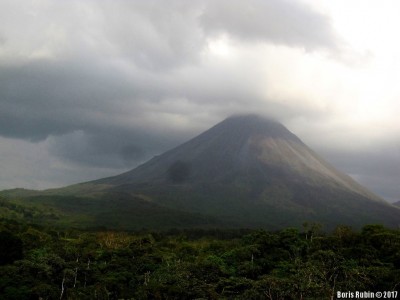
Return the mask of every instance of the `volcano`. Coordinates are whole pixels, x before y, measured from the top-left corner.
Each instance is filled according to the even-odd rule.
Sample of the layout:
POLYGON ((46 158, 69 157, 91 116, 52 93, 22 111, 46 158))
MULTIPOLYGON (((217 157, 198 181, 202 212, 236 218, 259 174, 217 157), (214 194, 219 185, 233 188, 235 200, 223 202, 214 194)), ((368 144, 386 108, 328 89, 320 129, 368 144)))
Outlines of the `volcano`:
POLYGON ((213 217, 233 226, 281 228, 288 226, 298 226, 305 221, 319 222, 327 225, 346 224, 357 226, 368 223, 383 223, 390 226, 397 226, 400 222, 400 211, 384 201, 346 175, 340 172, 320 157, 280 123, 254 115, 230 117, 189 141, 154 158, 133 170, 117 176, 90 182, 90 187, 99 186, 111 192, 122 192, 138 197, 161 206, 213 217))
POLYGON ((279 123, 253 115, 231 117, 220 123, 184 144, 173 149, 124 174, 96 181, 92 183, 116 186, 124 186, 133 190, 139 185, 143 184, 193 187, 201 185, 225 185, 230 188, 241 188, 253 193, 259 199, 261 195, 257 191, 264 192, 265 188, 271 188, 278 185, 289 186, 297 185, 310 188, 327 188, 340 190, 358 195, 374 201, 383 202, 379 198, 357 183, 348 176, 338 171, 309 148, 296 136, 279 123))
POLYGON ((329 229, 341 224, 359 227, 365 224, 378 223, 393 227, 400 226, 400 209, 386 202, 325 161, 280 123, 254 115, 230 117, 189 141, 156 157, 128 172, 119 175, 46 192, 49 198, 55 195, 71 195, 79 197, 101 198, 104 209, 98 214, 88 211, 84 212, 102 224, 117 227, 151 227, 155 223, 159 228, 176 227, 259 227, 273 229, 278 229, 290 226, 300 226, 305 222, 319 222, 329 229))

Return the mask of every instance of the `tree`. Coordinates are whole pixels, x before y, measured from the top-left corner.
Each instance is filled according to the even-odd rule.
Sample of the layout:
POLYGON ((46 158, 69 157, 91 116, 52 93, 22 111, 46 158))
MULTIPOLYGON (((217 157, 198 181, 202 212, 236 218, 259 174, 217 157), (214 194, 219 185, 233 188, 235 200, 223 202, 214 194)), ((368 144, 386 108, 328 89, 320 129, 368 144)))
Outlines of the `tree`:
POLYGON ((0 233, 0 265, 3 265, 12 263, 16 260, 22 259, 23 255, 23 245, 21 239, 20 239, 9 232, 7 231, 3 231, 1 232, 0 233))

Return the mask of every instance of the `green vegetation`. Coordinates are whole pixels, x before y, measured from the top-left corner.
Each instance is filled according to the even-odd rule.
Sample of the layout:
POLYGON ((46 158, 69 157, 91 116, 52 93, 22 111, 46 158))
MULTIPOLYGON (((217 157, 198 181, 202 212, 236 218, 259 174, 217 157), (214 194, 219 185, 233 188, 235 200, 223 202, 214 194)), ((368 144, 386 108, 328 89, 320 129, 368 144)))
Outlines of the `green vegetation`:
POLYGON ((302 230, 290 228, 275 232, 260 230, 206 230, 202 229, 172 230, 165 232, 127 232, 104 230, 87 231, 68 228, 63 229, 0 219, 0 291, 1 299, 329 299, 338 291, 389 291, 398 290, 400 285, 400 230, 388 229, 380 225, 365 225, 361 231, 353 231, 350 227, 340 226, 328 234, 322 232, 318 223, 304 224, 302 230))
POLYGON ((20 190, 10 201, 4 193, 0 200, 0 299, 326 299, 335 298, 335 291, 394 291, 400 288, 400 230, 387 228, 381 225, 368 225, 356 230, 346 226, 339 226, 327 232, 320 223, 310 222, 296 228, 288 228, 277 231, 269 231, 258 229, 228 229, 229 223, 223 230, 220 222, 200 215, 158 206, 144 197, 128 197, 121 192, 112 198, 105 194, 94 197, 79 197, 68 195, 42 195, 20 190), (152 230, 121 231, 121 228, 152 228, 152 230), (182 229, 164 229, 174 227, 182 229))
POLYGON ((250 199, 239 189, 225 189, 219 185, 198 186, 190 188, 182 185, 159 187, 145 185, 137 188, 135 194, 124 191, 99 192, 95 194, 77 196, 65 194, 35 193, 23 190, 0 191, 0 217, 29 222, 46 226, 73 227, 82 229, 103 227, 119 230, 139 230, 143 229, 162 230, 176 228, 258 228, 276 230, 292 227, 300 228, 305 220, 323 224, 325 230, 332 230, 339 224, 351 225, 354 229, 359 229, 366 224, 383 224, 388 227, 397 228, 400 218, 394 219, 400 212, 395 206, 383 206, 376 202, 366 202, 356 197, 352 197, 345 193, 338 195, 337 200, 329 202, 332 196, 322 190, 310 195, 307 190, 299 190, 298 194, 303 196, 288 201, 289 196, 284 193, 284 189, 272 189, 264 192, 261 200, 250 199), (392 221, 385 222, 383 217, 392 221), (372 212, 381 212, 377 216, 372 212))
POLYGON ((142 197, 131 196, 123 193, 115 193, 111 195, 107 194, 99 195, 96 197, 80 197, 68 195, 35 195, 24 197, 16 197, 8 198, 0 195, 0 218, 11 219, 21 221, 26 221, 45 226, 49 225, 61 227, 74 227, 82 229, 104 227, 116 229, 136 229, 149 228, 157 230, 165 228, 223 227, 224 223, 209 216, 169 208, 153 203, 142 197))

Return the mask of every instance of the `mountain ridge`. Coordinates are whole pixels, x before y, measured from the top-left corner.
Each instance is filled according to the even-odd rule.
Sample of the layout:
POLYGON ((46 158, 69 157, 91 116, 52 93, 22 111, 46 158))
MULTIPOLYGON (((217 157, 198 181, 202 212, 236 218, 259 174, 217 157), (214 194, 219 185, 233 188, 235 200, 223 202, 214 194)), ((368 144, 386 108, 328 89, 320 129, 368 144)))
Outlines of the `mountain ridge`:
MULTIPOLYGON (((259 164, 261 162, 265 162, 272 166, 275 164, 279 166, 288 165, 295 169, 298 173, 305 172, 311 169, 331 178, 339 184, 346 186, 354 191, 379 201, 383 201, 379 197, 368 191, 348 176, 337 171, 303 143, 299 138, 288 130, 281 124, 276 121, 262 118, 256 115, 239 115, 230 117, 194 138, 154 158, 132 170, 119 175, 91 182, 91 183, 112 184, 135 182, 138 177, 140 181, 150 181, 165 180, 169 177, 160 178, 168 172, 168 168, 156 178, 148 173, 153 170, 148 166, 156 165, 159 169, 160 160, 167 160, 171 167, 174 162, 199 161, 203 162, 212 157, 223 162, 223 167, 228 164, 231 169, 241 163, 259 164), (254 157, 248 157, 248 151, 260 151, 259 158, 256 162, 252 161, 254 157), (213 148, 204 154, 205 145, 213 148), (235 132, 235 134, 229 134, 229 139, 225 136, 227 132, 235 132), (281 153, 284 149, 288 153, 281 153), (140 172, 145 168, 145 172, 140 172)), ((197 176, 196 180, 209 181, 209 176, 197 176)), ((188 179, 195 177, 200 174, 188 174, 188 179)), ((189 173, 191 168, 187 165, 189 173)))
MULTIPOLYGON (((98 215, 93 217, 100 223, 103 215, 103 223, 109 226, 130 223, 122 219, 139 218, 135 207, 140 207, 142 214, 162 227, 167 227, 174 223, 169 216, 167 222, 162 220, 170 214, 176 216, 179 221, 177 226, 185 227, 185 222, 201 227, 214 226, 281 228, 289 226, 300 226, 304 221, 319 222, 331 228, 339 224, 345 224, 358 227, 368 223, 380 223, 396 228, 400 222, 400 209, 386 202, 363 187, 349 176, 340 172, 324 160, 279 122, 254 115, 240 115, 228 118, 188 141, 153 158, 134 169, 119 175, 70 186, 65 188, 48 190, 41 193, 49 198, 58 195, 88 197, 104 206, 96 210, 98 215), (187 221, 190 215, 196 220, 192 222, 187 221), (115 223, 109 222, 107 218, 113 219, 115 223), (111 205, 115 200, 119 205, 111 205)), ((151 223, 146 218, 146 226, 151 223)), ((132 224, 138 224, 132 219, 132 224)))

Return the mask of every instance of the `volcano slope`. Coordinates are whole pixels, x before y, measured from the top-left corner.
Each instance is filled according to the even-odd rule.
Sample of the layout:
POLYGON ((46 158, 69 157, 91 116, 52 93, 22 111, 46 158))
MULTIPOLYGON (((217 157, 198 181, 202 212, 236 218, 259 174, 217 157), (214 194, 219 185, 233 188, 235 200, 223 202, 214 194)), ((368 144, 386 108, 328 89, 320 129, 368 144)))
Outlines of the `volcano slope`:
MULTIPOLYGON (((254 115, 230 117, 189 141, 156 157, 128 172, 116 176, 45 192, 46 196, 65 195, 90 198, 89 202, 97 204, 96 209, 83 212, 99 224, 115 227, 155 227, 159 228, 176 227, 257 227, 276 229, 292 226, 300 226, 305 222, 318 222, 329 228, 342 224, 359 227, 365 224, 378 223, 393 227, 400 226, 400 209, 387 203, 335 168, 320 157, 280 123, 254 115)), ((78 212, 80 207, 74 207, 78 212)))

